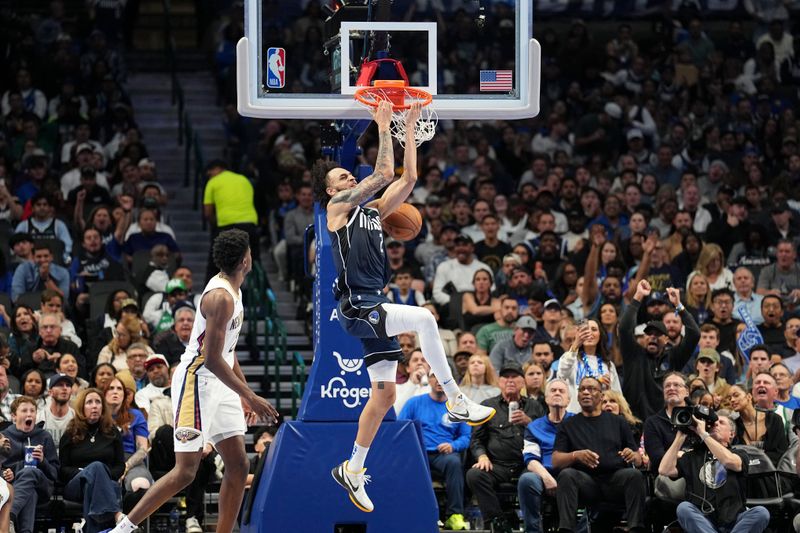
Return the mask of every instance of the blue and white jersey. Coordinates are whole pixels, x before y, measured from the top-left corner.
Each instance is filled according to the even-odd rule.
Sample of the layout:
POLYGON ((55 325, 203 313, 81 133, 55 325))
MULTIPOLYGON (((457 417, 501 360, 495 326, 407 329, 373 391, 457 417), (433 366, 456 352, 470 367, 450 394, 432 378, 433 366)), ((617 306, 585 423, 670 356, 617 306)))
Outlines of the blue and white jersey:
POLYGON ((352 210, 345 225, 334 232, 330 232, 334 264, 338 274, 334 286, 334 294, 337 300, 352 293, 382 291, 388 282, 391 274, 386 253, 380 214, 377 209, 358 206, 352 210))

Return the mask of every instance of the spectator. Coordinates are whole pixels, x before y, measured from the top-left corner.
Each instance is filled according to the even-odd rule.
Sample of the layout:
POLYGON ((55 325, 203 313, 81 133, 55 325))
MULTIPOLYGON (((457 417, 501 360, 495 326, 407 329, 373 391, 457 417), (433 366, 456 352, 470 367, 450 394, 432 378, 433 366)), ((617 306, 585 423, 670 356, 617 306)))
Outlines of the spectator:
POLYGON ((149 432, 145 418, 141 411, 131 407, 135 392, 127 387, 119 377, 115 377, 106 386, 104 392, 106 404, 117 427, 121 434, 125 461, 124 486, 126 493, 134 493, 147 490, 153 484, 153 479, 148 469, 146 461, 149 444, 149 432))
POLYGON ((40 119, 46 118, 47 104, 47 99, 44 93, 33 86, 31 73, 28 69, 23 67, 18 69, 16 73, 16 89, 7 91, 3 94, 2 101, 2 116, 8 115, 11 109, 10 103, 11 95, 14 94, 18 95, 23 103, 25 111, 32 113, 40 119))
POLYGON ((180 302, 175 305, 173 312, 173 325, 171 329, 162 332, 156 335, 153 340, 153 344, 155 352, 164 355, 170 364, 177 363, 185 351, 188 345, 193 327, 195 315, 195 308, 185 302, 180 302))
POLYGON ((516 299, 505 295, 500 297, 500 309, 495 318, 494 322, 480 327, 476 334, 476 338, 478 347, 483 353, 489 354, 497 343, 505 340, 509 338, 513 335, 514 329, 512 325, 516 322, 519 317, 519 305, 516 299))
POLYGON ((42 291, 40 308, 37 314, 40 316, 45 313, 51 313, 60 315, 62 319, 61 323, 62 335, 63 336, 74 343, 80 348, 83 342, 76 330, 74 323, 65 317, 64 312, 63 298, 58 292, 49 290, 42 291))
POLYGON ((27 233, 16 233, 9 238, 9 245, 11 252, 9 270, 13 273, 19 265, 29 262, 34 262, 34 255, 33 251, 35 243, 32 237, 27 233))
POLYGON ((15 399, 21 395, 12 393, 9 390, 9 381, 6 369, 4 366, 0 365, 0 413, 5 421, 8 422, 12 421, 12 415, 13 411, 11 407, 15 399))
POLYGON ((552 350, 560 357, 562 353, 560 342, 560 326, 562 319, 562 304, 556 299, 549 299, 544 303, 542 317, 542 321, 538 326, 534 338, 534 343, 546 343, 550 345, 552 350))
POLYGON ((304 255, 305 230, 314 220, 314 201, 311 186, 307 184, 301 184, 297 189, 295 196, 298 206, 286 213, 283 226, 285 235, 283 257, 281 258, 281 246, 276 245, 275 249, 276 259, 284 261, 289 266, 286 270, 290 280, 299 285, 306 277, 303 269, 304 255))
POLYGON ((45 407, 45 398, 47 390, 47 382, 42 373, 36 369, 31 369, 24 373, 20 381, 21 383, 20 391, 22 396, 27 396, 36 400, 37 410, 40 415, 45 407))
POLYGON ((396 386, 396 397, 394 405, 395 411, 397 413, 401 412, 405 404, 410 398, 430 393, 430 386, 427 378, 430 368, 420 349, 414 349, 409 357, 407 365, 408 375, 408 381, 396 386))
MULTIPOLYGON (((780 416, 770 411, 757 410, 753 404, 753 395, 747 392, 743 386, 737 384, 730 387, 727 399, 731 409, 739 415, 734 424, 735 439, 739 443, 755 446, 763 450, 775 465, 788 447, 788 443, 783 421, 780 416)), ((766 385, 762 383, 754 384, 753 391, 759 395, 766 395, 766 385)), ((754 377, 754 382, 761 374, 754 377)))
POLYGON ((745 496, 746 480, 750 459, 744 451, 728 449, 735 436, 734 422, 727 416, 720 416, 718 421, 711 427, 711 433, 706 431, 706 421, 696 419, 690 430, 701 438, 701 444, 679 456, 680 451, 684 446, 688 434, 677 431, 674 441, 667 451, 659 467, 659 474, 684 479, 686 483, 686 501, 679 503, 677 511, 678 521, 685 532, 718 531, 742 531, 761 533, 767 526, 771 517, 765 507, 757 506, 747 510, 745 496), (721 468, 726 472, 708 472, 708 468, 721 468), (709 453, 715 461, 709 463, 709 453))
POLYGON ((164 291, 155 293, 147 299, 142 314, 144 318, 154 333, 158 333, 170 330, 174 324, 173 310, 178 302, 186 302, 188 293, 184 280, 174 277, 166 283, 164 291))
POLYGON ((651 471, 658 472, 660 464, 667 449, 672 443, 677 432, 671 421, 673 410, 677 407, 684 407, 689 393, 684 375, 675 371, 670 371, 665 376, 663 382, 664 409, 652 415, 645 420, 643 428, 644 444, 649 461, 651 471))
POLYGON ((784 326, 782 319, 784 312, 783 300, 780 297, 773 294, 768 294, 762 299, 761 309, 764 322, 758 326, 760 332, 764 342, 770 350, 770 354, 775 353, 781 353, 785 343, 784 326))
MULTIPOLYGON (((63 174, 60 179, 60 190, 63 198, 67 199, 72 191, 81 185, 81 177, 83 169, 93 168, 93 160, 96 154, 102 153, 91 142, 79 143, 75 149, 74 162, 76 166, 63 174)), ((111 190, 105 172, 96 172, 95 177, 96 184, 107 192, 111 190)))
POLYGON ((475 258, 473 241, 469 236, 461 234, 454 240, 456 257, 446 260, 437 267, 433 283, 433 298, 438 305, 445 306, 449 303, 452 294, 470 291, 473 287, 471 281, 475 272, 482 269, 491 271, 490 267, 475 258))
POLYGON ((15 498, 12 504, 12 513, 17 531, 28 533, 34 531, 37 505, 40 501, 47 501, 52 495, 60 465, 56 447, 49 433, 36 425, 37 409, 35 399, 21 395, 11 405, 14 425, 5 429, 2 434, 10 443, 10 449, 2 464, 3 478, 14 486, 15 498), (35 446, 31 456, 37 463, 31 467, 26 462, 26 446, 35 446))
POLYGON ((579 382, 578 393, 581 412, 560 424, 556 437, 552 459, 553 466, 559 469, 557 500, 559 515, 559 527, 568 531, 576 531, 576 514, 580 504, 591 507, 605 501, 624 502, 626 510, 625 517, 630 531, 645 531, 644 522, 645 486, 644 477, 640 471, 630 468, 631 464, 639 468, 642 464, 642 458, 638 451, 639 445, 634 439, 628 424, 623 418, 601 410, 602 384, 594 376, 586 376, 579 382))
POLYGON ((125 317, 115 327, 115 337, 100 352, 97 359, 98 363, 110 363, 119 371, 128 369, 127 352, 136 344, 141 344, 144 340, 142 335, 143 333, 140 319, 133 317, 125 317))
POLYGON ((750 269, 746 267, 740 267, 735 270, 733 283, 735 288, 735 296, 733 317, 738 320, 742 320, 740 307, 744 306, 756 325, 763 323, 763 317, 761 314, 761 302, 764 296, 754 291, 755 285, 755 279, 750 269))
MULTIPOLYGON (((774 402, 788 411, 788 420, 784 420, 791 422, 792 414, 794 410, 800 409, 800 399, 792 394, 792 388, 794 384, 792 378, 792 374, 788 367, 783 363, 775 363, 770 366, 769 372, 775 380, 777 391, 777 395, 774 402)), ((787 426, 790 431, 791 427, 787 426)))
POLYGON ((546 406, 544 400, 544 389, 547 381, 545 377, 546 371, 542 365, 532 360, 523 365, 523 369, 525 381, 525 395, 531 399, 539 402, 546 411, 546 406))
MULTIPOLYGON (((541 516, 541 501, 544 493, 552 494, 556 493, 558 486, 556 478, 557 474, 552 464, 552 454, 558 428, 562 422, 573 415, 565 410, 570 401, 568 384, 559 378, 547 383, 545 391, 545 400, 548 414, 534 420, 527 425, 525 432, 523 455, 526 470, 520 477, 518 484, 519 500, 525 526, 525 533, 538 533, 542 531, 541 516)), ((587 529, 582 521, 577 527, 577 531, 582 532, 587 529)))
POLYGON ((70 271, 74 295, 88 292, 88 283, 99 281, 123 281, 125 276, 122 266, 106 249, 99 231, 92 227, 87 227, 83 232, 81 244, 76 255, 72 260, 70 271))
POLYGON ((391 302, 400 304, 416 306, 423 306, 425 303, 425 298, 423 293, 413 288, 414 279, 411 267, 404 265, 398 268, 394 274, 394 283, 390 284, 387 297, 391 302))
POLYGON ((477 461, 467 472, 466 481, 472 492, 476 497, 484 520, 495 530, 505 531, 509 526, 503 517, 499 501, 494 491, 497 484, 510 481, 523 471, 522 453, 524 428, 534 419, 544 414, 539 403, 523 397, 520 393, 524 385, 524 374, 518 365, 510 363, 501 368, 499 382, 501 394, 481 404, 496 408, 496 415, 486 423, 474 429, 470 445, 470 451, 477 461), (512 413, 508 412, 510 402, 516 402, 518 406, 512 413))
POLYGON ((444 477, 447 498, 445 528, 458 530, 467 528, 464 519, 464 481, 461 454, 469 446, 471 430, 466 423, 448 423, 444 392, 435 375, 429 371, 430 392, 426 395, 419 395, 408 400, 397 418, 420 421, 422 437, 428 456, 428 461, 433 474, 444 477))
POLYGON ((48 289, 58 292, 61 296, 68 299, 70 294, 70 278, 69 271, 63 267, 53 263, 53 256, 51 250, 45 243, 40 242, 35 245, 34 252, 34 261, 22 263, 15 271, 12 281, 11 294, 12 301, 16 301, 22 294, 31 292, 42 291, 48 289))
POLYGON ((60 442, 61 438, 66 431, 69 423, 74 418, 74 410, 69 404, 70 400, 72 396, 74 380, 69 376, 65 374, 54 374, 47 382, 49 398, 48 404, 37 409, 36 424, 43 423, 42 427, 50 434, 54 442, 60 442))
POLYGON ((705 276, 712 291, 724 288, 731 290, 734 288, 733 279, 733 274, 729 269, 725 267, 725 260, 721 249, 718 245, 711 243, 706 243, 701 250, 696 267, 696 271, 705 276))
POLYGON ((61 355, 56 361, 55 370, 57 374, 64 374, 73 379, 72 395, 74 398, 81 389, 88 388, 89 382, 78 376, 78 371, 79 369, 77 360, 75 356, 69 353, 61 355))
POLYGON ((39 192, 31 198, 32 216, 16 226, 15 233, 27 233, 33 238, 35 243, 42 241, 47 244, 53 244, 52 250, 53 256, 63 252, 63 257, 58 257, 59 262, 69 263, 73 242, 66 224, 62 221, 54 217, 54 204, 50 196, 43 192, 39 192))
POLYGON ((134 392, 143 389, 148 383, 147 373, 144 364, 146 360, 153 352, 146 343, 139 342, 131 345, 127 351, 126 356, 126 360, 127 368, 118 371, 116 377, 122 378, 126 380, 126 385, 130 384, 134 392))
POLYGON ((121 515, 121 487, 117 481, 126 472, 122 441, 100 390, 91 388, 81 391, 74 405, 75 415, 61 439, 59 446, 60 471, 59 478, 64 485, 64 499, 82 503, 87 533, 97 533, 114 524, 121 515))
POLYGON ((636 416, 642 419, 646 419, 660 410, 663 400, 662 380, 668 370, 681 370, 691 356, 700 336, 698 326, 680 301, 678 290, 673 288, 667 290, 669 298, 684 322, 687 332, 679 346, 671 347, 665 346, 666 329, 661 321, 648 322, 645 329, 646 343, 644 348, 636 341, 634 333, 635 320, 641 301, 651 293, 651 287, 645 279, 638 284, 632 301, 623 314, 620 321, 620 346, 624 361, 623 370, 623 393, 625 397, 637 399, 632 408, 636 416))
POLYGON ((13 372, 18 374, 22 372, 19 370, 22 359, 31 359, 33 353, 37 348, 40 342, 37 323, 37 318, 33 310, 29 307, 25 305, 16 305, 11 323, 11 333, 8 340, 9 348, 9 369, 13 372))
POLYGON ((720 355, 714 348, 701 348, 698 352, 693 373, 689 378, 692 379, 696 377, 700 378, 708 391, 717 397, 716 403, 719 404, 718 398, 725 396, 728 384, 721 374, 722 365, 720 355))
POLYGON ((532 351, 532 342, 536 329, 536 321, 529 316, 522 316, 516 321, 511 338, 502 341, 495 344, 490 354, 491 363, 496 368, 502 368, 509 364, 513 364, 520 365, 531 359, 532 351))
POLYGON ((499 300, 491 295, 491 291, 493 276, 490 270, 479 269, 474 272, 472 278, 472 282, 473 290, 462 293, 462 307, 464 330, 476 332, 482 325, 493 323, 495 314, 499 309, 499 300))
POLYGON ((149 249, 149 261, 147 266, 139 272, 135 273, 136 290, 141 294, 145 294, 149 292, 162 293, 166 291, 166 286, 170 280, 170 252, 167 246, 162 244, 158 244, 149 249))
POLYGON ((29 357, 24 357, 19 364, 22 372, 32 368, 37 368, 46 375, 54 373, 56 369, 56 363, 62 355, 71 354, 82 368, 83 357, 78 348, 74 343, 61 336, 61 316, 50 313, 44 313, 39 320, 39 329, 40 335, 38 344, 29 357))
POLYGON ((718 328, 719 334, 719 351, 724 352, 735 353, 736 349, 736 330, 740 322, 732 317, 734 298, 733 292, 726 288, 713 291, 711 298, 712 302, 711 309, 713 318, 708 322, 718 328))
POLYGON ((771 294, 796 300, 800 299, 800 267, 797 263, 797 253, 794 245, 791 240, 782 239, 777 243, 776 262, 761 269, 758 280, 757 293, 763 295, 771 294))
POLYGON ((148 413, 151 401, 156 398, 164 396, 164 392, 170 385, 170 376, 169 365, 166 359, 163 355, 157 353, 148 356, 144 363, 144 367, 147 373, 148 384, 144 387, 135 393, 135 404, 146 414, 148 413))
MULTIPOLYGON (((257 225, 258 218, 253 201, 254 191, 249 179, 242 175, 233 172, 227 169, 227 165, 222 160, 214 160, 209 162, 205 169, 208 180, 205 187, 203 201, 203 215, 211 224, 212 229, 210 237, 212 242, 219 233, 228 229, 236 228, 247 232, 250 238, 250 247, 252 256, 256 259, 260 258, 259 237, 257 225)), ((210 247, 209 248, 209 261, 206 276, 207 280, 219 270, 212 265, 210 247)))
POLYGON ((117 371, 115 367, 109 363, 100 363, 92 370, 90 381, 90 387, 97 388, 101 390, 105 388, 106 384, 114 377, 117 371))
MULTIPOLYGON (((143 209, 139 211, 138 220, 140 231, 129 236, 122 247, 122 251, 128 263, 131 263, 133 255, 139 252, 152 250, 156 246, 161 245, 166 246, 170 253, 174 255, 177 263, 180 263, 180 251, 178 246, 174 239, 167 233, 156 230, 157 215, 154 209, 143 209)), ((144 280, 148 280, 145 276, 144 280)))
POLYGON ((462 392, 474 402, 479 403, 485 400, 496 396, 500 394, 496 372, 488 356, 476 353, 468 356, 468 366, 460 385, 462 392))
POLYGON ((598 380, 605 389, 609 389, 622 393, 620 381, 615 365, 609 358, 605 331, 600 325, 598 321, 590 320, 578 327, 577 335, 571 347, 560 359, 557 373, 557 377, 569 384, 571 397, 575 392, 575 398, 571 400, 567 410, 572 413, 578 413, 581 408, 577 399, 577 386, 585 376, 591 376, 598 380))

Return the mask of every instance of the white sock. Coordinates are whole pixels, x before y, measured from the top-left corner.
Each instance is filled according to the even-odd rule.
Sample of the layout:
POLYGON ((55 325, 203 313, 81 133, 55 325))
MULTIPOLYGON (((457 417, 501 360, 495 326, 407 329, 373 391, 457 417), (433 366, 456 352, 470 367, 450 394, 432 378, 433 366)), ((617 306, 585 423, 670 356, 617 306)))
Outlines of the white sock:
POLYGON ((131 533, 138 528, 132 523, 126 514, 115 527, 112 533, 131 533))
POLYGON ((359 473, 364 467, 365 460, 370 447, 361 446, 356 443, 354 443, 352 454, 347 466, 347 471, 352 474, 359 473))

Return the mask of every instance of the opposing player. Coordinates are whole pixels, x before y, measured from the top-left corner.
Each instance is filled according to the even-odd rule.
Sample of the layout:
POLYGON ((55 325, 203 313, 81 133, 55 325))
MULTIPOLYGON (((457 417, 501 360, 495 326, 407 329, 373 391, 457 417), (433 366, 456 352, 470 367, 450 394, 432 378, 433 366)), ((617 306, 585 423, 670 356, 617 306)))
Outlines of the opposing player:
POLYGON ((172 380, 171 395, 175 419, 174 442, 176 466, 153 485, 131 512, 118 523, 112 533, 132 533, 141 522, 194 480, 206 442, 214 446, 226 465, 219 496, 219 516, 216 531, 228 533, 232 531, 242 501, 248 469, 248 460, 245 450, 244 437, 247 423, 259 418, 268 420, 277 418, 276 409, 250 389, 236 359, 235 351, 243 320, 241 287, 252 266, 248 233, 237 229, 221 232, 213 242, 213 260, 221 272, 210 280, 203 292, 199 310, 196 315, 190 341, 172 380), (246 421, 245 410, 249 410, 246 421))
POLYGON ((333 477, 347 492, 352 502, 362 511, 371 512, 374 507, 365 490, 364 463, 370 446, 385 415, 394 404, 397 363, 403 357, 395 335, 407 331, 417 331, 423 353, 448 397, 447 408, 451 420, 476 425, 484 423, 495 414, 495 410, 472 402, 462 394, 453 377, 445 355, 435 319, 427 309, 390 303, 382 291, 389 280, 389 268, 385 249, 381 220, 396 210, 412 192, 417 179, 417 158, 414 131, 421 108, 419 104, 413 104, 406 118, 407 138, 402 177, 395 181, 393 148, 390 127, 392 112, 391 105, 386 101, 379 103, 374 117, 379 133, 379 147, 374 173, 358 183, 351 173, 329 162, 318 162, 313 171, 315 196, 327 209, 327 228, 331 236, 333 256, 338 275, 334 289, 338 303, 338 317, 343 329, 362 341, 364 361, 371 381, 371 395, 360 416, 358 430, 351 457, 332 470, 333 477), (365 201, 387 186, 382 196, 362 206, 365 201))

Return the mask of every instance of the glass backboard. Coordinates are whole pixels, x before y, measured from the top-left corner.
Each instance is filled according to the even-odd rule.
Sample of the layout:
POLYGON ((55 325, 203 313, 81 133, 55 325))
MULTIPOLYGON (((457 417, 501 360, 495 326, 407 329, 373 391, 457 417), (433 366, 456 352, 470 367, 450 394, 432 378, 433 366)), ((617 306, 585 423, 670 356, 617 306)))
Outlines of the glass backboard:
POLYGON ((245 36, 237 44, 237 78, 238 108, 241 115, 268 118, 356 119, 369 117, 368 112, 352 99, 356 88, 375 79, 407 79, 409 86, 427 91, 433 95, 433 106, 441 119, 517 119, 535 116, 539 111, 540 46, 532 37, 532 6, 529 0, 248 0, 245 4, 245 36))

